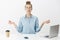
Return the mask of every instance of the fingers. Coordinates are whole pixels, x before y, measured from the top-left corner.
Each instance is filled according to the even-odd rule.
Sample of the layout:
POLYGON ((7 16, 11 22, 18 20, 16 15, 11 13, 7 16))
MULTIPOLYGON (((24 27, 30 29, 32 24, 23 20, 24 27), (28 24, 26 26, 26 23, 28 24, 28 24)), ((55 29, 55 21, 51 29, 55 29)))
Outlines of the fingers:
POLYGON ((13 24, 13 23, 10 19, 8 22, 9 24, 13 24))
POLYGON ((47 24, 50 23, 50 20, 47 20, 46 22, 47 24))

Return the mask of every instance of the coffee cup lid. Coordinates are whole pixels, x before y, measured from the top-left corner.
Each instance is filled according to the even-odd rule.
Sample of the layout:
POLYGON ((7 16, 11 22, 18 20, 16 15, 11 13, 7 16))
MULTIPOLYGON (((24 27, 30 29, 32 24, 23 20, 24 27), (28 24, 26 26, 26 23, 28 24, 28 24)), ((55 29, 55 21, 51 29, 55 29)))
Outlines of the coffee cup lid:
POLYGON ((6 32, 10 32, 10 30, 6 30, 6 32))

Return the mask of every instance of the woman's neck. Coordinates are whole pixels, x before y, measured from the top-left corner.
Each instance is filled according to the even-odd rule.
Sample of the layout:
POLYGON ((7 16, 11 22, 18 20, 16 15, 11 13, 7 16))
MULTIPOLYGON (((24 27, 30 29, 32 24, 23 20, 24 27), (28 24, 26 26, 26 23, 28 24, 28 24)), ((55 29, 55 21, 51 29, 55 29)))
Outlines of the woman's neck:
POLYGON ((32 14, 30 13, 25 15, 27 16, 28 19, 32 14))

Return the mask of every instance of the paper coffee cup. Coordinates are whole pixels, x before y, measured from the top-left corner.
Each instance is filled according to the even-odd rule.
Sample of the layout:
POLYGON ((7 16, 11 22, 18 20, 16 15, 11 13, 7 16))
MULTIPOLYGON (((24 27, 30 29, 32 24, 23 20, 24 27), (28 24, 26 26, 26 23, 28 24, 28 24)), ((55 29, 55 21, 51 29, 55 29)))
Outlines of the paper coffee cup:
POLYGON ((6 36, 9 37, 10 35, 10 31, 8 30, 6 30, 6 36))

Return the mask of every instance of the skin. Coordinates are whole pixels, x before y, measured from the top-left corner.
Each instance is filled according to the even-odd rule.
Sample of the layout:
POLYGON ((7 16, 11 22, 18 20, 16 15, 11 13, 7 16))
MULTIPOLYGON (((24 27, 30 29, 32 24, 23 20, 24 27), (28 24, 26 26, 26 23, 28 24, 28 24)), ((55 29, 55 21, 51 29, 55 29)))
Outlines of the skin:
POLYGON ((31 5, 27 4, 25 7, 26 15, 28 18, 32 15, 31 14, 32 9, 31 5))
MULTIPOLYGON (((27 18, 29 18, 32 14, 31 15, 32 8, 30 4, 26 4, 28 5, 25 5, 25 9, 27 18)), ((50 22, 49 18, 48 20, 42 22, 41 27, 42 28, 44 24, 49 24, 50 22)), ((9 19, 8 24, 13 25, 14 25, 14 27, 18 26, 14 23, 16 22, 14 22, 10 20, 9 19)))

